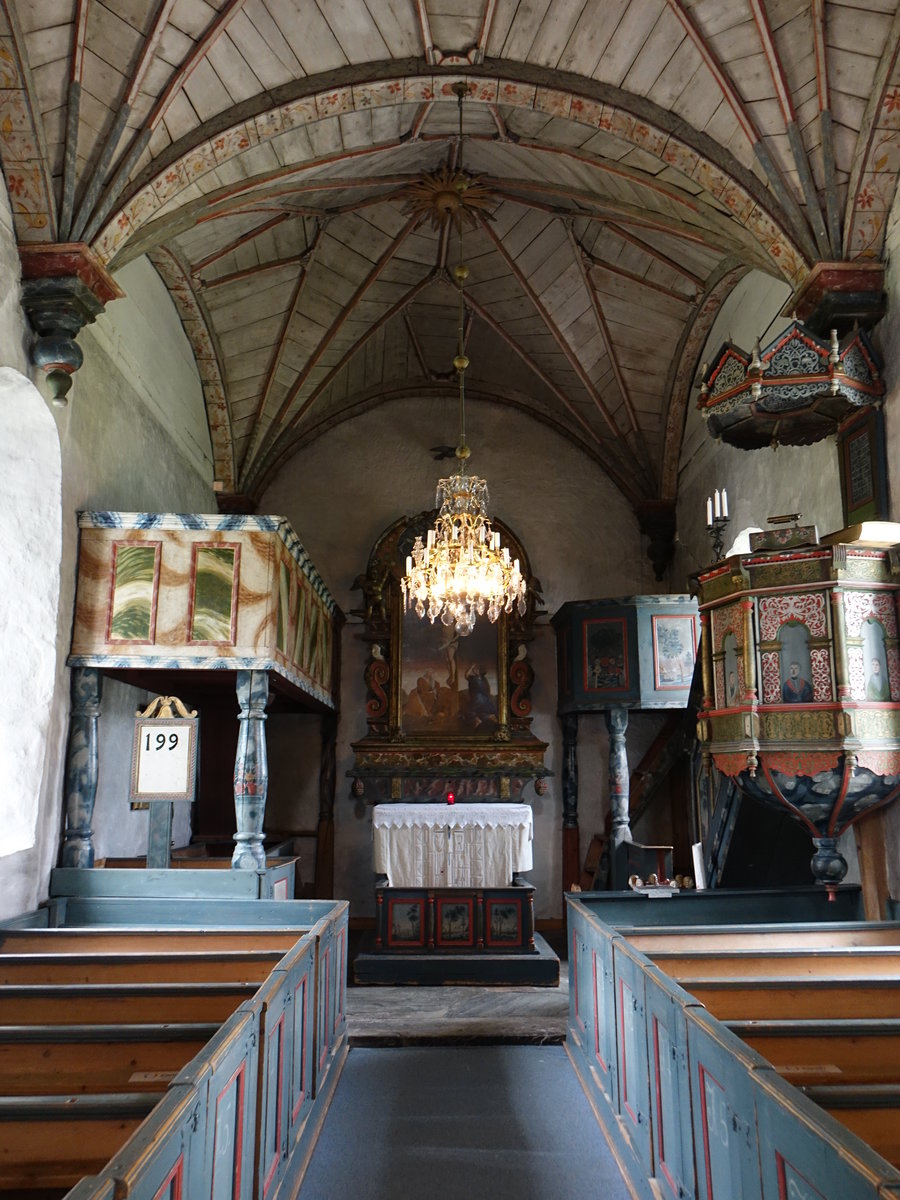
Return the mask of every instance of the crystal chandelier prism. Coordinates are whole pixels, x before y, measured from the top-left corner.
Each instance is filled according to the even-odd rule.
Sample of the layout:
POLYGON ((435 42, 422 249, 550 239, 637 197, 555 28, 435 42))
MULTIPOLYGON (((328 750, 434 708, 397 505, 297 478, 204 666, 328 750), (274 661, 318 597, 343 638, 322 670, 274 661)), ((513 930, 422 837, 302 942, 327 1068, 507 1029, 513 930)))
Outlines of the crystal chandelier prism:
MULTIPOLYGON (((467 463, 471 451, 466 443, 464 375, 469 362, 464 352, 464 285, 469 272, 462 260, 462 205, 446 214, 457 223, 460 246, 460 260, 452 273, 458 290, 458 327, 457 354, 453 361, 458 376, 460 433, 456 452, 458 473, 437 482, 435 504, 439 511, 433 528, 428 530, 425 543, 417 536, 401 584, 405 612, 412 608, 418 616, 453 627, 460 636, 471 634, 477 617, 486 615, 491 622, 496 622, 502 612, 511 613, 515 606, 521 616, 526 612, 526 585, 518 559, 511 559, 508 548, 501 546, 499 533, 493 530, 487 513, 488 491, 486 480, 467 473, 467 463)), ((456 189, 464 193, 468 178, 462 170, 462 105, 466 84, 455 85, 459 106, 459 163, 453 178, 456 189)))

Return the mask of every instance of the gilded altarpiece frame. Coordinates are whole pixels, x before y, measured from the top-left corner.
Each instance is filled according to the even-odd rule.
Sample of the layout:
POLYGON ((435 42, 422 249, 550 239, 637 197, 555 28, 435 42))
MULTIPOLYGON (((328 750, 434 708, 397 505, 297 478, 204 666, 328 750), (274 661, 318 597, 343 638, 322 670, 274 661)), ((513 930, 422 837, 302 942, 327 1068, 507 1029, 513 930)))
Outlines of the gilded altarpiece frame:
POLYGON ((482 616, 469 636, 461 637, 451 628, 404 610, 400 587, 402 568, 415 540, 434 523, 434 511, 397 521, 375 543, 365 571, 355 582, 364 603, 353 612, 362 619, 369 650, 365 669, 367 735, 354 745, 353 795, 370 802, 443 800, 452 791, 456 800, 501 801, 518 800, 527 784, 548 774, 542 763, 546 745, 531 734, 531 690, 534 674, 528 656, 534 619, 540 603, 539 584, 531 577, 527 556, 515 536, 499 522, 493 521, 511 555, 519 558, 528 586, 526 614, 502 614, 494 625, 482 616))

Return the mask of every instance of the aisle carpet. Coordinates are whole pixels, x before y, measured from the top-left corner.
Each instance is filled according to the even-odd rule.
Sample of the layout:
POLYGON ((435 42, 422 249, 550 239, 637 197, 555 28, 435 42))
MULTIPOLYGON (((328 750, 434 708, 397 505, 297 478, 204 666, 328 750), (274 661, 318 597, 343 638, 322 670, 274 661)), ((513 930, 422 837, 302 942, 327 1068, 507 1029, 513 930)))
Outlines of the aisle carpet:
POLYGON ((493 1045, 485 1046, 406 1046, 386 1048, 352 1047, 299 1194, 299 1200, 559 1200, 595 1198, 599 1200, 631 1200, 628 1191, 563 1046, 493 1045))

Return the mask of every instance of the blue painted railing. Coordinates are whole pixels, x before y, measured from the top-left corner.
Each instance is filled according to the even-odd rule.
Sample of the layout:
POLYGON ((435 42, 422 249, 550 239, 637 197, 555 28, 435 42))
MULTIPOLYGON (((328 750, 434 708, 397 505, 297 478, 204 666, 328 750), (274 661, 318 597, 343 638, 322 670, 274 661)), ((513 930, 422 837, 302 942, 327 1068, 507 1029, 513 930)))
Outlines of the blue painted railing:
POLYGON ((346 901, 143 900, 72 897, 52 900, 43 917, 6 923, 20 927, 32 925, 126 929, 130 926, 217 928, 297 928, 297 942, 279 961, 260 988, 224 1022, 206 1046, 170 1081, 161 1099, 130 1138, 97 1175, 84 1179, 67 1194, 66 1200, 110 1200, 127 1196, 139 1200, 222 1200, 277 1200, 295 1193, 346 1054, 345 996, 348 906, 346 901))
MULTIPOLYGON (((570 1010, 567 1045, 572 1061, 637 1195, 644 1200, 877 1200, 900 1196, 900 1173, 856 1136, 778 1075, 770 1064, 709 1013, 700 1002, 661 971, 616 928, 741 922, 735 897, 718 906, 719 892, 710 894, 710 903, 645 899, 636 895, 568 896, 570 1010)), ((826 920, 834 910, 810 900, 793 918, 789 901, 757 893, 749 921, 826 920)))

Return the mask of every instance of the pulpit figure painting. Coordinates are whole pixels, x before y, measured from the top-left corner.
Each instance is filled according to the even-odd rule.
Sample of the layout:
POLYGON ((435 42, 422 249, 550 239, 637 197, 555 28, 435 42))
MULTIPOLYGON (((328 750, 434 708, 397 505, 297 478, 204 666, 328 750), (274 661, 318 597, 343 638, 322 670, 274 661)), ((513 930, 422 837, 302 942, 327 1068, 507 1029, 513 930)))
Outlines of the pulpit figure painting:
POLYGON ((584 636, 585 655, 584 664, 584 691, 625 691, 629 688, 628 671, 627 632, 625 618, 614 617, 586 620, 584 636))
POLYGON ((779 630, 781 678, 781 699, 783 703, 810 703, 814 700, 813 687, 811 681, 811 662, 809 648, 809 631, 806 625, 798 622, 786 622, 779 630))
POLYGON ((498 628, 485 620, 477 622, 474 631, 466 637, 460 637, 453 628, 418 618, 412 611, 404 615, 402 629, 401 708, 402 727, 406 733, 451 735, 490 734, 498 728, 498 628))

